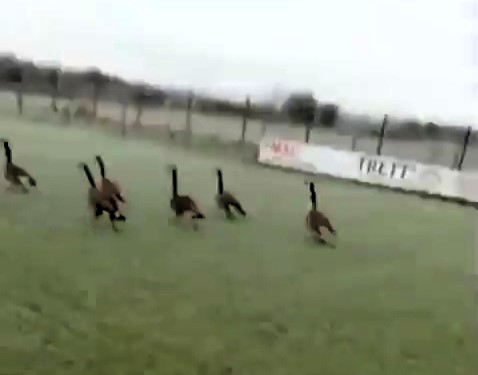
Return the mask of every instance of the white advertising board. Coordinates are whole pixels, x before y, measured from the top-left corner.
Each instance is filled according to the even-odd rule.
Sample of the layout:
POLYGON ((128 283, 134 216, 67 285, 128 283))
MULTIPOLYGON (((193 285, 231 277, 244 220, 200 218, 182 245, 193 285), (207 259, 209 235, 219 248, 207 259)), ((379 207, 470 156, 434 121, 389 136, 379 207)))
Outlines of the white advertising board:
POLYGON ((359 180, 364 182, 398 188, 413 191, 422 191, 431 194, 438 194, 450 197, 459 197, 459 193, 456 190, 456 178, 459 172, 438 166, 427 165, 411 161, 405 161, 389 157, 377 156, 371 156, 363 153, 358 155, 360 170, 361 171, 359 180))
POLYGON ((406 161, 384 156, 374 156, 359 152, 342 151, 323 146, 306 144, 298 141, 273 138, 264 138, 260 145, 258 162, 265 164, 289 168, 305 172, 330 175, 335 177, 412 191, 420 191, 452 198, 464 198, 471 201, 478 201, 478 194, 473 187, 478 185, 478 174, 473 176, 446 168, 418 163, 414 161, 406 161))
POLYGON ((463 173, 458 173, 456 180, 456 190, 460 197, 461 197, 468 201, 473 202, 478 202, 478 173, 474 172, 465 172, 467 173, 461 172, 463 173))
POLYGON ((260 143, 258 159, 260 163, 284 167, 311 173, 329 174, 338 177, 344 178, 359 177, 358 171, 356 167, 357 163, 357 157, 352 153, 333 149, 326 147, 320 147, 293 140, 285 140, 281 139, 265 138, 260 143), (356 176, 351 176, 352 171, 356 171, 356 176))

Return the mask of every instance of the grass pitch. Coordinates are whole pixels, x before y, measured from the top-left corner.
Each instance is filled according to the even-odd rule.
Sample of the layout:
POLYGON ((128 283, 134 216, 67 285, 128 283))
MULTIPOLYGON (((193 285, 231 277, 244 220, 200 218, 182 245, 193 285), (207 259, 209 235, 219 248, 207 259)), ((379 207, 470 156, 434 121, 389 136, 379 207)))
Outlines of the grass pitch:
POLYGON ((318 247, 308 240, 303 223, 308 205, 308 193, 303 177, 242 163, 230 157, 219 159, 197 151, 139 141, 121 140, 86 129, 65 129, 39 124, 5 121, 0 123, 0 135, 10 138, 15 161, 35 173, 40 189, 27 196, 1 193, 0 198, 0 333, 0 374, 122 374, 361 375, 444 375, 476 373, 476 312, 472 297, 473 281, 474 211, 455 206, 326 180, 318 182, 319 202, 339 230, 338 248, 318 247), (75 165, 81 160, 93 164, 95 152, 102 152, 111 176, 120 181, 130 202, 127 211, 129 220, 122 233, 114 235, 106 218, 95 229, 89 223, 86 207, 87 180, 75 165), (193 193, 207 217, 199 233, 168 225, 170 181, 166 166, 171 161, 178 165, 181 192, 193 193), (226 186, 241 198, 251 217, 235 223, 226 223, 214 206, 215 178, 213 168, 223 166, 226 186))

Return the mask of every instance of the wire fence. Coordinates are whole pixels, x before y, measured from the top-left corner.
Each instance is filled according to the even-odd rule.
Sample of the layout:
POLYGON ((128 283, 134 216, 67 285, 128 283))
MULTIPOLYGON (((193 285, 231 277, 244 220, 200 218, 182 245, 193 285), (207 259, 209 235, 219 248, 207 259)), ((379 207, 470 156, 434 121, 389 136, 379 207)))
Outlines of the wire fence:
POLYGON ((257 145, 264 135, 304 141, 314 144, 324 145, 339 149, 361 151, 371 154, 385 155, 407 160, 413 160, 423 163, 440 165, 457 169, 478 169, 478 151, 476 134, 468 127, 442 128, 435 125, 431 127, 408 127, 385 115, 383 119, 360 118, 348 115, 339 115, 333 127, 313 126, 309 127, 294 124, 282 116, 269 112, 252 114, 247 109, 255 105, 246 99, 244 106, 245 110, 235 114, 215 112, 207 109, 205 105, 192 94, 184 98, 167 99, 157 103, 145 101, 141 103, 130 95, 122 94, 122 91, 113 85, 103 89, 102 96, 95 95, 94 89, 82 89, 63 96, 40 94, 5 88, 0 93, 0 113, 5 117, 20 117, 31 120, 56 122, 64 126, 79 122, 109 126, 125 136, 140 130, 152 136, 155 132, 174 137, 181 136, 185 142, 200 138, 217 140, 218 142, 248 145, 257 145))

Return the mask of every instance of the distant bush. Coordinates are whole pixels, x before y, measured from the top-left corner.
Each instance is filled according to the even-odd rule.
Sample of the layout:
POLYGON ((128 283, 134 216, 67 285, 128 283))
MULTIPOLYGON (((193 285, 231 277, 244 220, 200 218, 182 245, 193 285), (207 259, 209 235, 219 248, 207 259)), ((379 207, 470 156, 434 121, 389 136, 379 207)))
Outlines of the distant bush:
POLYGON ((140 105, 144 107, 157 107, 162 106, 166 103, 167 97, 166 93, 163 90, 152 87, 145 85, 133 85, 130 90, 130 96, 132 101, 136 106, 140 105))
POLYGON ((237 103, 224 100, 205 99, 196 99, 196 108, 202 112, 208 113, 215 112, 213 113, 232 115, 241 116, 246 109, 245 101, 242 103, 237 103))
POLYGON ((289 119, 293 124, 310 125, 314 124, 316 118, 318 107, 318 103, 312 94, 304 94, 300 93, 298 94, 292 94, 286 101, 283 105, 282 110, 287 115, 289 119))
POLYGON ((398 135, 404 138, 405 139, 421 139, 425 138, 425 129, 423 125, 419 122, 417 121, 410 121, 403 123, 403 124, 398 130, 398 135))
POLYGON ((318 106, 319 120, 320 125, 324 126, 325 127, 334 127, 336 124, 338 118, 339 112, 339 108, 337 105, 333 104, 322 104, 318 106))
POLYGON ((436 139, 439 137, 440 133, 440 127, 436 124, 432 122, 427 122, 424 126, 424 131, 427 138, 432 139, 436 139))
POLYGON ((17 84, 22 82, 24 73, 22 67, 16 66, 9 66, 11 67, 7 67, 1 72, 0 77, 1 75, 1 80, 8 84, 9 83, 13 83, 17 84))

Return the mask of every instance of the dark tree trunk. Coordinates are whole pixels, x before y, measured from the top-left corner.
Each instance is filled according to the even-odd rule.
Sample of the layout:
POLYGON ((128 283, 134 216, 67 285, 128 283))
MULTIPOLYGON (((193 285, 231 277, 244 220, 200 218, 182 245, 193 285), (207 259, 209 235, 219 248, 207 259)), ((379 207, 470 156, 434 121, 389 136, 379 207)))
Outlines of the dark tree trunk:
POLYGON ((121 132, 123 136, 126 136, 127 132, 127 116, 128 102, 125 98, 125 100, 123 100, 121 111, 121 132))
POLYGON ((92 115, 93 119, 96 119, 97 117, 98 111, 99 93, 99 88, 98 84, 94 84, 93 91, 92 105, 93 105, 92 111, 92 115))
POLYGON ((305 127, 305 142, 308 143, 309 143, 310 139, 311 132, 312 128, 312 124, 306 124, 305 127))
POLYGON ((56 113, 58 112, 57 101, 57 93, 55 92, 53 92, 51 98, 51 107, 52 111, 56 113))
POLYGON ((21 84, 20 84, 17 86, 16 93, 17 109, 18 115, 22 115, 24 106, 23 105, 23 98, 24 100, 23 93, 23 88, 21 84))
POLYGON ((241 137, 241 141, 244 145, 245 142, 247 127, 248 120, 250 116, 251 108, 251 104, 250 99, 251 98, 247 97, 245 105, 245 110, 243 114, 242 121, 241 137))
POLYGON ((135 127, 139 128, 142 127, 142 123, 141 123, 144 107, 142 102, 139 102, 137 105, 137 109, 135 123, 134 121, 135 127))
POLYGON ((190 93, 188 97, 187 104, 186 126, 186 139, 188 143, 191 141, 192 131, 192 115, 194 98, 194 94, 190 93))

